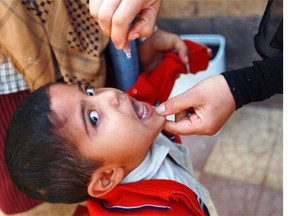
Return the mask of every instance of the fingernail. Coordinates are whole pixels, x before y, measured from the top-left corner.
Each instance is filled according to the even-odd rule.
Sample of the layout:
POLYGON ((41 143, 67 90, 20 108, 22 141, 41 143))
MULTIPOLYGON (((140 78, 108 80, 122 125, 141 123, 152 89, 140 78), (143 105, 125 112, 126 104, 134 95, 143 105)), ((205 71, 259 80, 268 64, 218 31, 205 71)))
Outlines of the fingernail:
POLYGON ((162 104, 158 106, 155 108, 155 111, 159 114, 161 114, 165 112, 165 110, 166 110, 164 105, 162 104))
POLYGON ((129 35, 128 40, 131 41, 132 41, 140 37, 141 36, 137 33, 136 33, 129 35))

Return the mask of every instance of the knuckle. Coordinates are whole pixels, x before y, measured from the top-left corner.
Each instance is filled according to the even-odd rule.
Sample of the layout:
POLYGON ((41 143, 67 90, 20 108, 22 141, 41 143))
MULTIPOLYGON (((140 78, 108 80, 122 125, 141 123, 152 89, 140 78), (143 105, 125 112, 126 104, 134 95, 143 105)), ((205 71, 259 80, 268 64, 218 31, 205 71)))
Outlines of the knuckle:
POLYGON ((150 26, 149 25, 145 25, 141 30, 141 35, 145 36, 143 37, 147 36, 148 37, 152 35, 153 33, 153 28, 150 26))
POLYGON ((98 17, 98 22, 102 23, 100 24, 105 24, 109 23, 109 17, 106 15, 99 14, 98 17))
POLYGON ((123 17, 119 15, 114 15, 112 19, 113 26, 117 27, 121 27, 126 25, 126 23, 125 19, 121 18, 123 17))
POLYGON ((164 125, 164 130, 168 132, 173 134, 177 134, 177 128, 173 127, 171 124, 167 123, 164 125))
POLYGON ((173 131, 173 134, 178 135, 181 133, 178 127, 175 127, 173 131))
POLYGON ((179 106, 178 101, 174 96, 173 98, 171 98, 167 104, 167 107, 170 108, 171 107, 172 109, 172 107, 176 110, 178 110, 179 107, 177 106, 179 106))

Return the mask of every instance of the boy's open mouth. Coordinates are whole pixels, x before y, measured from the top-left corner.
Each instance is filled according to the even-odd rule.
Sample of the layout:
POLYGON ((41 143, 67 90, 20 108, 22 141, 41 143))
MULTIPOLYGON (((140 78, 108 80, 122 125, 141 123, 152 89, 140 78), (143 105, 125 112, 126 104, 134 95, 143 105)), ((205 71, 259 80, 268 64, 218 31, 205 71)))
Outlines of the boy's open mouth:
POLYGON ((134 100, 132 101, 132 105, 133 107, 135 112, 140 120, 142 120, 146 118, 148 113, 148 109, 146 105, 146 103, 143 103, 139 101, 134 100))

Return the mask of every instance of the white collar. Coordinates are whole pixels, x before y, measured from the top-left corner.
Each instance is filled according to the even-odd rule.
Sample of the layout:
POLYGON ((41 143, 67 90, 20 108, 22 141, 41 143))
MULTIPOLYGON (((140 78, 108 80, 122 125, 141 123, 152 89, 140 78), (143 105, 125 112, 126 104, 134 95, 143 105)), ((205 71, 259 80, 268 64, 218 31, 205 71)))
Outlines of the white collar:
POLYGON ((160 141, 164 135, 160 134, 155 140, 153 144, 151 146, 145 158, 139 166, 138 166, 127 175, 121 182, 121 184, 132 182, 134 182, 147 179, 152 179, 153 177, 157 172, 160 168, 162 163, 165 159, 169 151, 169 147, 163 145, 159 145, 156 143, 161 143, 160 141))

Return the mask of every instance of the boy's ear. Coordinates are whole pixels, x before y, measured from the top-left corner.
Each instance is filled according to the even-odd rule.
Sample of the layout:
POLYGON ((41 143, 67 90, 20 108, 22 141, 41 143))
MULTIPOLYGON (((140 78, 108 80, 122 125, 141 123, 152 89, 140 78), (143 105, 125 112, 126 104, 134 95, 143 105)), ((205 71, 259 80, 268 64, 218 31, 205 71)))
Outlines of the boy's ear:
POLYGON ((120 182, 124 177, 124 169, 121 167, 117 167, 110 169, 103 169, 103 167, 98 169, 92 174, 91 180, 88 186, 87 190, 89 195, 93 197, 99 197, 107 193, 120 183, 120 182))

